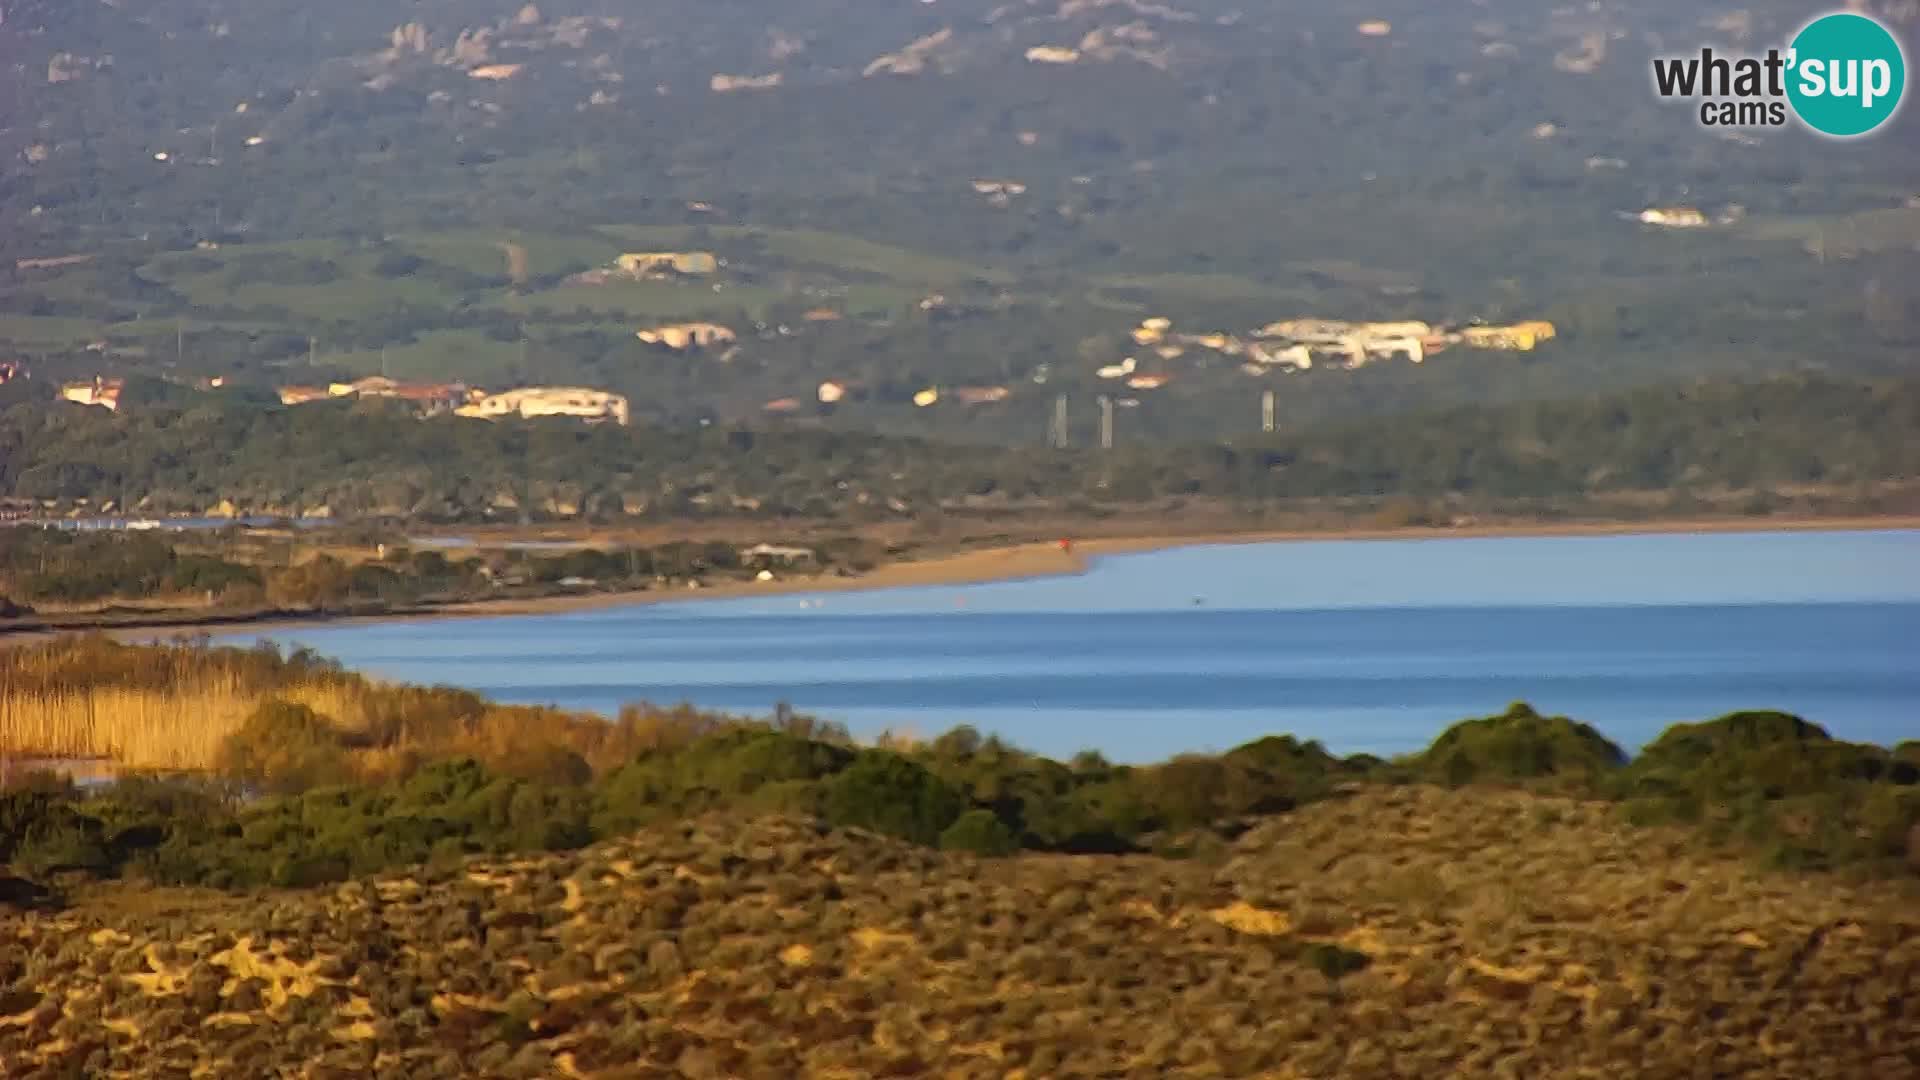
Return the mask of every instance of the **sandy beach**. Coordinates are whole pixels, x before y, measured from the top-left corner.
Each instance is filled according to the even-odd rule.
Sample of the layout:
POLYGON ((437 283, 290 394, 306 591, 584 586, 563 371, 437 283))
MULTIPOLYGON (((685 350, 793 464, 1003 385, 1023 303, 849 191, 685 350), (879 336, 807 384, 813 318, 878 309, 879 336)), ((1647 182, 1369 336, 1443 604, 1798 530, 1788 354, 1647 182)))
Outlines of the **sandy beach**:
MULTIPOLYGON (((1720 519, 1663 522, 1503 523, 1453 527, 1262 531, 1101 537, 1075 541, 1065 550, 1057 541, 1024 543, 886 564, 858 577, 796 576, 768 581, 732 581, 695 588, 658 589, 478 601, 417 611, 257 619, 211 620, 186 626, 128 624, 108 631, 121 640, 149 640, 187 634, 245 633, 267 635, 321 625, 392 621, 553 614, 638 605, 763 596, 844 592, 892 588, 978 584, 1084 573, 1096 558, 1197 546, 1339 541, 1434 540, 1499 537, 1563 537, 1802 531, 1852 531, 1920 528, 1920 516, 1780 520, 1720 519)), ((0 641, 30 640, 47 634, 17 634, 0 641)))

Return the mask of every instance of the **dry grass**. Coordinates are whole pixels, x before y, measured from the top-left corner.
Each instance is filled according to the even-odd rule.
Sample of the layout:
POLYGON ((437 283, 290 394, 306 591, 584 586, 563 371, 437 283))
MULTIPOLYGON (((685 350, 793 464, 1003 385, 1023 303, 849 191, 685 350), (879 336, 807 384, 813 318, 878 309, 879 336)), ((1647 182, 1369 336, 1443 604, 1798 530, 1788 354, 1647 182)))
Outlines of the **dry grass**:
POLYGON ((122 769, 204 771, 215 768, 224 742, 265 702, 277 700, 310 707, 338 732, 355 775, 372 780, 402 775, 426 760, 471 755, 490 765, 509 766, 572 752, 596 772, 630 759, 641 750, 678 747, 734 721, 692 710, 627 707, 616 719, 544 708, 495 705, 462 691, 384 685, 304 658, 288 661, 263 651, 211 650, 196 646, 130 647, 95 638, 70 638, 0 652, 0 757, 109 760, 122 769))
POLYGON ((136 690, 111 687, 52 695, 0 694, 0 754, 54 758, 107 758, 129 769, 193 770, 208 767, 222 742, 258 705, 262 697, 232 684, 214 684, 173 691, 136 690))
POLYGON ((129 768, 196 769, 208 766, 221 743, 269 693, 299 680, 319 688, 347 678, 320 665, 287 661, 261 651, 209 650, 184 645, 154 648, 127 648, 98 637, 76 637, 0 652, 0 753, 22 757, 109 758, 129 768))
POLYGON ((1909 1003, 1920 980, 1920 927, 1911 890, 1766 873, 1741 860, 1698 853, 1679 832, 1618 830, 1607 807, 1509 792, 1379 788, 1267 822, 1233 842, 1225 863, 1036 855, 982 861, 793 821, 710 818, 668 825, 575 853, 440 866, 325 891, 128 904, 126 884, 105 885, 62 914, 0 915, 0 1016, 0 1057, 30 1075, 149 1075, 163 1064, 181 1075, 720 1077, 1002 1076, 1431 1077, 1915 1076, 1920 1040, 1909 1003), (1363 954, 1365 969, 1329 973, 1324 947, 1363 954))

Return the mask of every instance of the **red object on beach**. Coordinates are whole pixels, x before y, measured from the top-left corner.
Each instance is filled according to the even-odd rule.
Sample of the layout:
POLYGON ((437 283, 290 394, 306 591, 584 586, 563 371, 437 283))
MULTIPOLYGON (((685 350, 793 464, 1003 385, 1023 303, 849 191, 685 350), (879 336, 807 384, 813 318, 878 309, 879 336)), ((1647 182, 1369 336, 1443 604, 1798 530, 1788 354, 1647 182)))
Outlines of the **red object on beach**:
POLYGON ((1060 550, 1064 552, 1071 552, 1072 540, 1064 538, 1059 541, 1060 550))

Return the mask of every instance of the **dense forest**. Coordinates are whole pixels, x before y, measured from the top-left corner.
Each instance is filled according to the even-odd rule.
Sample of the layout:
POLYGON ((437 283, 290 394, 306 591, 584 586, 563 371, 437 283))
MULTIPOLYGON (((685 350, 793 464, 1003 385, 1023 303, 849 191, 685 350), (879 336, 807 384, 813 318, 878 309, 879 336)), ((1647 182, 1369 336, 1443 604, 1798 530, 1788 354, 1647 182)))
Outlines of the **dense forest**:
POLYGON ((450 417, 419 420, 393 403, 372 400, 273 408, 215 393, 192 405, 129 406, 124 413, 31 401, 0 412, 0 498, 147 513, 199 513, 224 502, 241 512, 456 520, 663 519, 728 515, 875 521, 964 509, 1137 506, 1191 497, 1267 506, 1317 499, 1549 500, 1664 491, 1703 496, 1742 494, 1759 512, 1807 490, 1846 494, 1868 510, 1882 489, 1898 490, 1920 474, 1920 383, 1798 377, 1754 383, 1702 383, 1555 402, 1426 411, 1387 423, 1349 422, 1212 444, 1123 444, 1112 449, 964 449, 935 441, 799 428, 584 426, 565 421, 490 423, 450 417))
POLYGON ((123 373, 268 387, 385 370, 407 378, 596 384, 631 396, 637 417, 732 423, 791 399, 822 425, 1005 443, 1039 439, 1057 393, 1075 395, 1078 437, 1093 432, 1093 393, 1122 395, 1121 440, 1223 439, 1255 423, 1258 390, 1274 390, 1283 427, 1465 403, 1533 400, 1703 376, 1911 375, 1920 322, 1913 281, 1920 235, 1920 146, 1908 111, 1882 136, 1837 147, 1797 131, 1711 132, 1649 91, 1648 57, 1703 42, 1754 50, 1782 40, 1809 12, 1799 0, 1771 0, 1722 17, 1640 0, 1564 8, 1495 0, 1462 14, 1405 0, 1254 11, 1220 0, 1168 4, 943 0, 939 5, 578 0, 435 0, 424 3, 167 0, 131 7, 9 0, 0 36, 0 360, 18 356, 52 379, 123 373), (1163 360, 1134 348, 1128 328, 1156 314, 1195 332, 1238 333, 1300 315, 1462 322, 1547 318, 1561 333, 1523 357, 1456 349, 1420 365, 1256 375, 1204 349, 1163 360), (715 272, 592 285, 568 283, 628 251, 712 251, 715 272), (638 328, 681 319, 714 320, 740 335, 727 350, 664 351, 635 340, 638 328), (1661 205, 1699 205, 1714 227, 1652 229, 1621 217, 1661 205), (913 407, 924 387, 1008 387, 991 405, 913 407), (1134 354, 1169 385, 1134 394, 1094 373, 1134 354), (831 409, 814 408, 827 379, 861 387, 831 409))

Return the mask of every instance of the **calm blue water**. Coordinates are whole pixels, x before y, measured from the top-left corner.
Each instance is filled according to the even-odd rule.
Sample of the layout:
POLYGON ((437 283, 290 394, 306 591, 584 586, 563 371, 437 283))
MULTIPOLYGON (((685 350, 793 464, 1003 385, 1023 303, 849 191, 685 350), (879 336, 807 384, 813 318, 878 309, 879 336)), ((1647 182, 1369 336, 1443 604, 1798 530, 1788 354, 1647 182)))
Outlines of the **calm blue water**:
POLYGON ((468 686, 502 700, 607 710, 637 699, 766 714, 779 699, 868 733, 891 727, 929 735, 965 722, 1051 755, 1095 747, 1120 760, 1151 760, 1184 750, 1222 749, 1266 733, 1291 732, 1344 752, 1395 753, 1420 748, 1449 723, 1521 700, 1591 722, 1632 751, 1670 724, 1748 707, 1794 710, 1846 738, 1886 743, 1920 736, 1920 531, 1324 542, 1206 547, 1102 559, 1084 576, 982 585, 680 603, 558 615, 339 626, 276 635, 387 678, 468 686))

